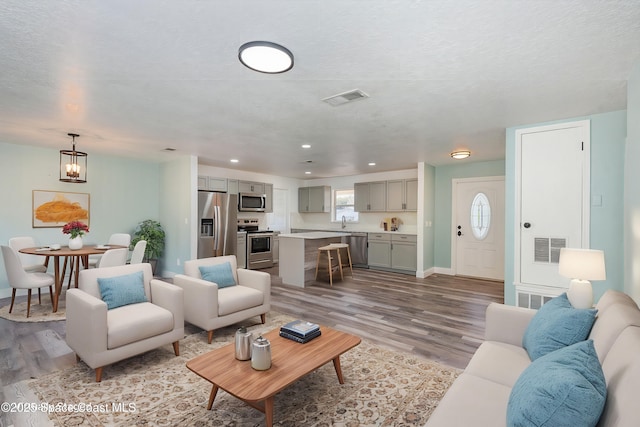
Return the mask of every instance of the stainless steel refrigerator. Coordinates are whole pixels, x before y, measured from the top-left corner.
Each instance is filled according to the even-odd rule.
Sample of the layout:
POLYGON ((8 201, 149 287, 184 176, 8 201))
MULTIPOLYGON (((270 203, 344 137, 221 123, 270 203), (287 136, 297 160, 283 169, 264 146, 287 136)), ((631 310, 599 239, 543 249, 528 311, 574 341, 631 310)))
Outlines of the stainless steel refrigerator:
POLYGON ((237 213, 238 207, 236 194, 221 193, 204 191, 198 191, 198 218, 199 230, 198 249, 197 258, 203 258, 227 255, 237 255, 237 213))

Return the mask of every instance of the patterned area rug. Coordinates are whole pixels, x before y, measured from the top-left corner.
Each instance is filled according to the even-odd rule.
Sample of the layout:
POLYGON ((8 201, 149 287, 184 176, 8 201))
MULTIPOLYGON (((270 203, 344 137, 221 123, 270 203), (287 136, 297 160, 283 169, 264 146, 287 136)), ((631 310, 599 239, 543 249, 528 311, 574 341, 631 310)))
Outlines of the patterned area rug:
MULTIPOLYGON (((48 415, 56 426, 139 426, 143 425, 164 426, 264 426, 264 415, 223 391, 219 391, 211 411, 205 410, 212 385, 187 369, 185 363, 198 355, 233 341, 236 326, 217 330, 212 345, 206 343, 206 333, 202 332, 190 335, 180 342, 180 356, 176 358, 169 345, 115 364, 105 368, 102 383, 96 383, 94 372, 83 363, 27 382, 41 401, 50 405, 65 404, 91 405, 93 410, 57 412, 48 415)), ((417 357, 383 348, 363 340, 361 344, 341 356, 342 371, 345 377, 345 384, 340 385, 331 363, 304 377, 276 396, 274 407, 274 424, 280 426, 422 426, 460 371, 417 357)), ((293 320, 288 316, 272 312, 268 316, 267 324, 247 324, 255 336, 293 320)))
POLYGON ((10 303, 10 297, 8 304, 0 308, 0 317, 17 322, 39 322, 58 321, 66 319, 65 308, 65 299, 66 287, 63 286, 62 294, 60 295, 58 309, 56 313, 51 312, 53 308, 48 289, 43 289, 41 294, 42 304, 38 304, 38 299, 37 290, 32 291, 30 315, 27 319, 27 306, 26 297, 24 302, 16 302, 11 313, 9 313, 10 303))

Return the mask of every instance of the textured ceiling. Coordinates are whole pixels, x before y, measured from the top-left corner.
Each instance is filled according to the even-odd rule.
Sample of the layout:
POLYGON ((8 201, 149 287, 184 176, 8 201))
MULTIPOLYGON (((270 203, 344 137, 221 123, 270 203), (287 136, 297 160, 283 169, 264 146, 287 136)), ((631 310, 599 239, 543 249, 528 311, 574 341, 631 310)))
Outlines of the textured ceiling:
POLYGON ((505 127, 626 109, 626 81, 633 65, 640 61, 640 1, 584 0, 421 1, 365 0, 197 0, 75 1, 3 0, 0 4, 0 142, 38 145, 59 149, 71 147, 67 132, 79 132, 78 149, 93 155, 107 153, 165 161, 179 154, 195 154, 205 164, 299 178, 313 178, 412 168, 420 161, 435 165, 450 164, 449 151, 460 148, 472 150, 471 162, 504 158, 505 127), (294 69, 282 75, 264 75, 245 68, 237 59, 238 47, 251 40, 268 40, 287 46, 295 55, 294 69), (334 108, 321 99, 358 87, 371 97, 334 108), (162 151, 169 146, 177 150, 172 153, 162 151))

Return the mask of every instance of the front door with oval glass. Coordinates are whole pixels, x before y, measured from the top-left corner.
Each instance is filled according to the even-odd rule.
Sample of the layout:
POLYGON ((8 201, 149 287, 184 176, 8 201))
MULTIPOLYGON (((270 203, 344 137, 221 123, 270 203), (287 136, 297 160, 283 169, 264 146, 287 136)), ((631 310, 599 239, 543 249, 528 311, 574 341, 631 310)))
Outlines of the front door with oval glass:
POLYGON ((454 221, 453 227, 452 264, 455 274, 460 275, 498 280, 503 280, 504 276, 504 177, 484 177, 486 178, 457 179, 453 181, 454 221))

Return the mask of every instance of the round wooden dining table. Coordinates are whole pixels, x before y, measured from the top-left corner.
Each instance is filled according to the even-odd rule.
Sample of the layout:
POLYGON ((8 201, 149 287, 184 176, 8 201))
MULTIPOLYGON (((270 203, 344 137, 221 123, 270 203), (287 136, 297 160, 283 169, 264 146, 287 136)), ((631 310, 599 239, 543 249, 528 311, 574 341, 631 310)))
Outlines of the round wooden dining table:
POLYGON ((128 246, 116 245, 84 245, 81 249, 73 250, 66 246, 63 246, 56 250, 46 247, 36 247, 19 249, 19 252, 26 254, 52 257, 54 261, 54 273, 55 285, 53 307, 53 313, 57 312, 59 298, 62 288, 62 284, 64 280, 60 266, 60 257, 70 257, 72 261, 71 265, 74 266, 74 279, 75 287, 78 287, 78 276, 81 263, 86 268, 88 268, 88 259, 89 255, 100 255, 110 249, 126 248, 128 246))

